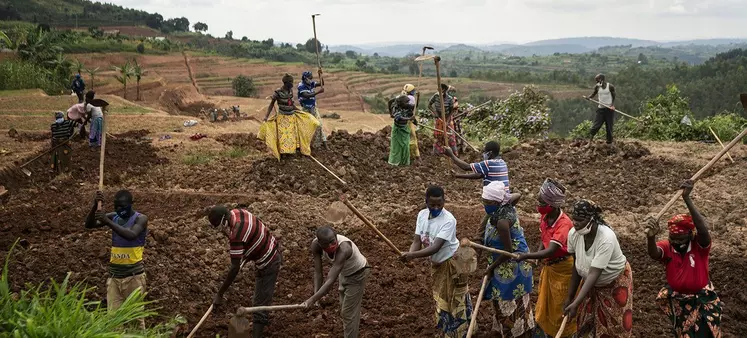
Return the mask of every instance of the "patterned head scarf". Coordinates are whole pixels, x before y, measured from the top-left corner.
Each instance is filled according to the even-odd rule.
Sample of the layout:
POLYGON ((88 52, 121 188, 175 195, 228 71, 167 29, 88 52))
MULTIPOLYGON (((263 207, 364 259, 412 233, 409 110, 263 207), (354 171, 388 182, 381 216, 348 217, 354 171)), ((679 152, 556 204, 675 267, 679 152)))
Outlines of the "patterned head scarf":
POLYGON ((508 203, 510 199, 506 192, 504 183, 501 181, 494 181, 483 187, 482 198, 486 200, 499 202, 502 206, 508 203))
POLYGON ((566 188, 558 182, 550 178, 546 178, 540 189, 540 196, 542 200, 550 206, 558 208, 562 206, 565 200, 565 196, 566 188))
POLYGON ((690 233, 694 230, 695 226, 691 216, 686 214, 678 214, 671 218, 668 222, 668 229, 670 234, 685 234, 690 233))
POLYGON ((60 111, 56 111, 58 112, 55 112, 55 123, 62 123, 64 120, 64 113, 60 111))
POLYGON ((282 82, 285 83, 292 83, 293 81, 293 76, 287 73, 282 77, 282 82))
POLYGON ((312 77, 312 73, 309 71, 304 71, 302 74, 302 82, 306 83, 308 82, 310 77, 312 77))
POLYGON ((593 218, 600 222, 603 222, 602 213, 602 209, 594 201, 583 199, 576 202, 573 207, 573 215, 582 217, 587 218, 593 218))

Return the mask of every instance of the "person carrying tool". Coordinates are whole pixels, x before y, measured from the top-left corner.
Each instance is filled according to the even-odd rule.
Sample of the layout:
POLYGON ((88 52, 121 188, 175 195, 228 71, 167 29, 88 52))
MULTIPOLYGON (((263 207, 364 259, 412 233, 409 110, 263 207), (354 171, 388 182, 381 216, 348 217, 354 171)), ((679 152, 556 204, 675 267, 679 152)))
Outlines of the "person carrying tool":
MULTIPOLYGON (((255 278, 255 288, 252 306, 270 306, 274 295, 276 281, 282 264, 282 256, 279 243, 262 221, 247 210, 242 208, 230 210, 224 206, 213 206, 209 212, 208 219, 210 224, 215 228, 219 227, 228 236, 230 247, 231 266, 224 281, 213 300, 213 306, 218 307, 225 303, 223 296, 235 279, 244 263, 248 261, 253 261, 256 267, 255 278)), ((262 337, 265 326, 270 324, 268 311, 261 311, 253 313, 252 338, 262 337)))
POLYGON ((404 93, 388 101, 388 106, 390 113, 394 120, 391 133, 390 148, 388 163, 395 166, 409 166, 411 150, 410 145, 411 130, 409 126, 411 122, 417 124, 417 121, 413 113, 414 109, 414 98, 412 98, 403 91, 404 93))
POLYGON ((87 120, 91 122, 89 137, 89 147, 100 147, 102 139, 103 133, 103 112, 102 107, 95 106, 90 103, 94 100, 95 92, 91 91, 86 93, 86 97, 84 105, 84 110, 87 115, 87 120))
MULTIPOLYGON (((492 300, 495 314, 492 331, 504 337, 521 337, 532 330, 535 326, 532 308, 531 294, 533 285, 532 266, 527 262, 520 262, 512 261, 509 256, 493 253, 487 256, 488 267, 485 273, 489 282, 482 300, 492 300)), ((485 246, 513 253, 528 253, 529 251, 515 207, 521 195, 519 194, 509 197, 501 181, 495 181, 483 187, 482 200, 485 212, 489 217, 487 221, 481 225, 483 236, 482 241, 485 246)))
POLYGON ((59 111, 55 113, 55 122, 51 124, 51 146, 54 147, 60 146, 52 151, 51 157, 52 163, 52 169, 56 175, 64 172, 66 173, 70 171, 70 158, 72 149, 69 143, 70 138, 74 135, 76 124, 74 120, 65 120, 63 112, 59 111), (62 142, 67 144, 61 146, 62 142))
POLYGON ((646 221, 647 247, 651 258, 665 265, 667 282, 657 296, 657 302, 669 320, 674 337, 721 337, 720 325, 723 305, 715 291, 709 275, 709 256, 711 248, 711 240, 706 219, 699 213, 690 196, 694 183, 688 179, 680 186, 683 190, 682 197, 689 210, 689 214, 677 214, 668 221, 668 239, 656 242, 655 237, 661 230, 656 219, 649 216, 646 221))
POLYGON ((595 78, 596 84, 594 88, 594 92, 587 98, 590 99, 597 95, 599 103, 596 112, 596 116, 590 131, 590 136, 589 145, 592 142, 594 137, 602 126, 604 123, 606 130, 606 143, 610 145, 613 141, 613 129, 615 108, 614 103, 616 96, 615 87, 611 84, 606 82, 605 74, 598 74, 595 78))
POLYGON ((502 181, 507 192, 509 191, 509 181, 508 168, 506 162, 501 158, 500 151, 500 144, 495 141, 489 141, 484 146, 483 157, 483 161, 470 164, 465 162, 457 157, 451 149, 446 148, 446 155, 452 159, 454 164, 464 171, 472 171, 472 173, 466 174, 454 174, 454 178, 469 179, 483 179, 483 186, 486 186, 492 182, 497 181, 502 181))
MULTIPOLYGON (((75 121, 80 127, 79 133, 83 138, 87 138, 88 134, 85 129, 85 125, 86 126, 90 120, 86 112, 86 102, 78 103, 71 106, 67 111, 67 119, 75 121)), ((88 91, 85 96, 85 101, 88 102, 95 98, 95 91, 88 91)))
MULTIPOLYGON (((85 228, 90 229, 108 226, 112 231, 112 244, 109 268, 110 276, 107 280, 107 311, 116 311, 130 295, 134 291, 139 288, 141 293, 145 293, 146 287, 146 278, 143 257, 147 234, 148 216, 133 210, 133 196, 128 190, 119 190, 114 197, 114 212, 105 213, 103 209, 98 211, 98 203, 104 201, 104 197, 101 191, 96 192, 92 208, 85 221, 85 228)), ((144 320, 140 319, 141 328, 145 328, 144 320)))
POLYGON ((80 74, 75 74, 75 78, 72 82, 71 87, 72 91, 77 95, 78 99, 78 103, 80 103, 84 102, 85 83, 84 82, 80 74))
POLYGON ((614 232, 602 217, 602 209, 592 201, 581 199, 574 204, 571 217, 573 226, 568 235, 568 252, 574 256, 574 265, 566 299, 564 303, 564 316, 577 319, 578 337, 601 337, 606 335, 614 337, 632 337, 633 315, 633 278, 630 265, 620 248, 619 242, 614 232), (582 279, 584 285, 579 289, 582 279))
POLYGON ((430 257, 432 266, 431 273, 433 281, 432 292, 436 305, 436 311, 435 315, 437 327, 446 337, 462 337, 467 333, 473 309, 469 294, 468 273, 458 273, 455 260, 453 259, 460 247, 456 235, 457 222, 453 215, 444 208, 445 202, 445 192, 440 186, 431 186, 426 190, 425 199, 427 208, 420 211, 417 217, 415 234, 409 252, 403 252, 400 259, 404 262, 419 258, 430 257))
POLYGON ((316 148, 321 142, 325 149, 329 149, 327 145, 327 137, 323 129, 323 123, 320 115, 316 107, 316 96, 324 92, 324 87, 322 87, 317 91, 314 90, 319 84, 315 81, 313 81, 313 74, 309 71, 304 71, 302 74, 302 81, 297 85, 298 93, 298 99, 302 109, 315 117, 319 122, 319 126, 315 131, 313 144, 316 148))
POLYGON ((316 230, 316 237, 312 242, 310 247, 314 261, 314 287, 315 293, 302 304, 308 309, 330 291, 334 282, 339 278, 339 291, 344 334, 344 338, 355 338, 359 336, 359 327, 361 307, 365 284, 371 272, 366 257, 362 255, 357 246, 348 238, 338 234, 330 226, 324 226, 316 230), (322 285, 322 259, 328 260, 332 266, 328 273, 327 278, 322 285))
POLYGON ((264 119, 257 137, 265 142, 277 159, 280 159, 281 154, 294 154, 299 150, 304 155, 311 155, 311 143, 315 132, 320 123, 314 116, 309 113, 300 110, 293 104, 293 77, 286 73, 283 77, 283 86, 275 91, 272 96, 272 100, 267 109, 267 113, 264 119), (274 118, 274 123, 268 123, 269 116, 273 109, 277 101, 278 113, 274 118))
MULTIPOLYGON (((574 260, 568 253, 567 244, 568 234, 573 225, 569 216, 562 211, 566 192, 565 187, 558 182, 548 178, 541 186, 537 200, 537 210, 540 215, 540 222, 541 242, 537 252, 520 254, 516 261, 522 262, 528 259, 544 259, 545 263, 540 276, 539 289, 535 312, 536 327, 534 337, 551 338, 556 336, 562 325, 563 303, 568 293, 568 285, 572 275, 574 260)), ((576 324, 575 319, 568 321, 560 337, 570 337, 576 332, 576 324)))
POLYGON ((441 114, 441 98, 438 92, 433 95, 429 101, 428 108, 436 119, 435 122, 433 151, 434 154, 444 154, 444 141, 443 132, 446 132, 448 136, 448 147, 451 148, 454 153, 458 155, 459 153, 456 146, 456 136, 453 131, 454 127, 454 123, 452 119, 453 102, 453 96, 448 92, 453 88, 445 84, 441 84, 441 89, 445 112, 446 123, 444 123, 441 114))

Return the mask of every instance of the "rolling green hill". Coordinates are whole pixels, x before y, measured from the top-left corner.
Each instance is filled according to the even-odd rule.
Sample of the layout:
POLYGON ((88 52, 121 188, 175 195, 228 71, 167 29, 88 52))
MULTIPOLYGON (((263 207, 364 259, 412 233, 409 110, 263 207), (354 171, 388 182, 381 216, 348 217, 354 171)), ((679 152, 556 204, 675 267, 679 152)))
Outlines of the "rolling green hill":
POLYGON ((95 3, 85 0, 0 0, 0 20, 14 20, 48 24, 52 26, 73 26, 77 25, 84 26, 125 25, 153 25, 164 19, 159 15, 106 3, 95 3))

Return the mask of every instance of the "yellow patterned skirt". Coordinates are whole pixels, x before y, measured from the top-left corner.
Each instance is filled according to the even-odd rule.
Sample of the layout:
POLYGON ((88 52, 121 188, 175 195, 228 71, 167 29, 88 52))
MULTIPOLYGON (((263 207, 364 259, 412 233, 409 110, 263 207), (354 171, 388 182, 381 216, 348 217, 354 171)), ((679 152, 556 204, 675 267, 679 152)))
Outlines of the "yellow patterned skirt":
POLYGON ((306 112, 296 110, 292 115, 278 114, 261 125, 259 130, 258 139, 263 140, 276 158, 280 160, 280 154, 295 154, 298 148, 303 155, 311 155, 311 143, 316 130, 320 125, 319 121, 312 115, 306 112))

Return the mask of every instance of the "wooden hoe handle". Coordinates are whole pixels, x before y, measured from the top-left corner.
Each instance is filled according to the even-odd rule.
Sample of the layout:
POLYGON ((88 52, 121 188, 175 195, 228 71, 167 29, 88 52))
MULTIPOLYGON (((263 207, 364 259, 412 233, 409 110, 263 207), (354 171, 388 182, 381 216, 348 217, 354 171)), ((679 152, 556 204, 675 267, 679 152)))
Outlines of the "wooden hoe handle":
POLYGON ((387 243, 387 245, 393 249, 400 256, 402 253, 385 235, 378 230, 376 226, 371 223, 365 216, 360 213, 356 207, 351 204, 348 200, 341 196, 342 201, 350 210, 370 228, 383 240, 387 243))

